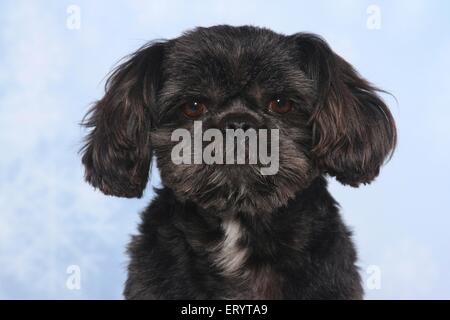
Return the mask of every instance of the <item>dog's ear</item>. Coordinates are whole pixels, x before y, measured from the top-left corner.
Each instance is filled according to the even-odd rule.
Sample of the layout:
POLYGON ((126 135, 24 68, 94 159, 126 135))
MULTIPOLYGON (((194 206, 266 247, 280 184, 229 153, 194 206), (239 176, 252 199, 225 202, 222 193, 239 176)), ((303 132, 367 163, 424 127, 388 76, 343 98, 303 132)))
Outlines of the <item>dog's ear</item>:
POLYGON ((313 132, 313 144, 312 155, 321 169, 341 182, 355 187, 362 183, 369 183, 378 175, 380 167, 386 158, 392 154, 396 144, 396 127, 392 116, 386 105, 378 95, 378 90, 360 76, 349 63, 332 51, 325 41, 313 34, 298 33, 292 36, 294 39, 299 61, 303 70, 316 84, 317 95, 311 115, 310 122, 313 132))
POLYGON ((113 71, 106 82, 104 97, 95 103, 83 120, 82 125, 92 129, 86 138, 85 144, 81 150, 82 162, 85 167, 85 178, 90 184, 99 189, 105 194, 123 197, 141 197, 147 182, 152 154, 150 139, 150 133, 155 117, 155 96, 160 85, 161 69, 165 45, 162 41, 144 46, 130 56, 113 71))

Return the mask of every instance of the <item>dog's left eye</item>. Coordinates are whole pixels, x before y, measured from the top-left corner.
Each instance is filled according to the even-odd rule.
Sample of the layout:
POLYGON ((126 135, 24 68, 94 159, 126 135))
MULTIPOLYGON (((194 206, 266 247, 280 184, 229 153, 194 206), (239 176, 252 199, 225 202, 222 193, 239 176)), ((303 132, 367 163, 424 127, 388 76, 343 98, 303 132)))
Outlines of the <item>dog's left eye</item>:
POLYGON ((194 101, 192 102, 186 103, 181 107, 182 111, 187 117, 192 118, 197 118, 204 114, 206 112, 206 108, 205 104, 198 101, 194 101))
POLYGON ((292 101, 287 99, 281 98, 276 98, 270 101, 268 106, 269 110, 280 114, 283 114, 291 111, 293 107, 293 105, 292 101))

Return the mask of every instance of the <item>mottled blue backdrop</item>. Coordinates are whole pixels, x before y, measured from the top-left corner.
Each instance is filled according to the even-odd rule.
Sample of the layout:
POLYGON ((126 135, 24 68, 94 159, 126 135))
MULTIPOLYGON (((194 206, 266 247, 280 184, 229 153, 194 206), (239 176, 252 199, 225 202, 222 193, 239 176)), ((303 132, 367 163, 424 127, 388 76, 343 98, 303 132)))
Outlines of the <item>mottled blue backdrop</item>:
MULTIPOLYGON (((332 193, 341 204, 344 218, 354 231, 367 298, 450 298, 450 161, 450 1, 314 1, 190 1, 0 1, 0 298, 86 298, 121 299, 127 258, 124 253, 130 234, 135 232, 139 213, 154 195, 150 184, 142 200, 129 200, 104 196, 83 182, 83 173, 77 153, 83 133, 78 124, 91 102, 102 96, 104 77, 117 60, 152 39, 175 37, 188 28, 224 23, 236 25, 249 24, 268 27, 287 34, 303 31, 315 32, 325 37, 336 51, 351 62, 365 76, 377 85, 391 92, 397 98, 386 97, 398 123, 399 141, 397 152, 374 184, 358 189, 343 187, 331 180, 332 193), (79 289, 67 285, 67 267, 79 266, 81 278, 79 289), (80 9, 79 29, 74 14, 80 9), (379 274, 379 281, 370 278, 379 274)), ((152 176, 151 185, 160 184, 156 170, 152 176)))

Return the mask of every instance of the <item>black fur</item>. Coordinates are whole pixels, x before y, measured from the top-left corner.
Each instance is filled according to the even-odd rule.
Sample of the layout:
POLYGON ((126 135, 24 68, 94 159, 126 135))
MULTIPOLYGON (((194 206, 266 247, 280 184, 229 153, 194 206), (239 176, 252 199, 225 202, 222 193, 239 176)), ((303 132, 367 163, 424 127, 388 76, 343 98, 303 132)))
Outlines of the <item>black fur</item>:
POLYGON ((146 185, 152 156, 156 157, 163 185, 150 205, 143 213, 139 234, 133 237, 129 250, 131 261, 124 295, 128 299, 359 299, 364 296, 355 262, 356 255, 349 232, 341 220, 334 200, 328 192, 324 175, 335 176, 340 182, 354 186, 370 182, 378 175, 380 167, 396 146, 396 131, 394 121, 387 107, 377 94, 377 90, 357 74, 350 64, 334 53, 322 39, 312 34, 281 35, 264 28, 217 26, 209 28, 198 28, 172 40, 152 43, 138 50, 114 71, 107 83, 105 96, 93 106, 84 124, 93 128, 82 151, 87 181, 107 194, 129 197, 140 197, 146 185), (170 158, 172 147, 177 143, 170 140, 171 132, 178 127, 193 131, 193 120, 185 117, 179 108, 193 100, 202 102, 209 110, 200 118, 204 128, 222 128, 227 119, 241 117, 257 128, 280 129, 280 166, 278 174, 265 176, 258 171, 259 165, 238 165, 174 164, 170 158), (278 114, 268 111, 267 104, 276 97, 283 97, 295 106, 288 114, 278 114))

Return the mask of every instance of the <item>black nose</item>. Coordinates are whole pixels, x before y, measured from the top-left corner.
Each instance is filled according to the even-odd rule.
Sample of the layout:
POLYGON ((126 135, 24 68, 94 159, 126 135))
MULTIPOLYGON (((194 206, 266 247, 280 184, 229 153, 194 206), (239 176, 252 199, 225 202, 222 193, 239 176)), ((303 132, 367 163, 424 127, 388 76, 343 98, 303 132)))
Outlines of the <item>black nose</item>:
POLYGON ((245 131, 251 128, 251 125, 245 121, 227 121, 225 124, 225 129, 232 129, 234 130, 241 129, 245 131))
POLYGON ((230 129, 234 130, 241 129, 245 131, 252 128, 257 130, 258 125, 257 120, 253 117, 247 114, 232 114, 223 118, 221 122, 221 127, 224 129, 230 129))

